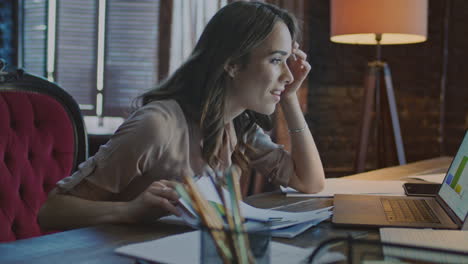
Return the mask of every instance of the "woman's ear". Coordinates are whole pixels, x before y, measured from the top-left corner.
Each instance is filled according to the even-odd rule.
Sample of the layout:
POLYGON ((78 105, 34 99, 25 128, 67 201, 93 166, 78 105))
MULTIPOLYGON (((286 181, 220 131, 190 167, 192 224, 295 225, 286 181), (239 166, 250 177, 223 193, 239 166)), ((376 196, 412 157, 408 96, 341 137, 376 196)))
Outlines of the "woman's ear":
POLYGON ((228 74, 231 78, 234 78, 238 71, 238 66, 237 64, 233 64, 228 62, 224 65, 224 69, 228 74))

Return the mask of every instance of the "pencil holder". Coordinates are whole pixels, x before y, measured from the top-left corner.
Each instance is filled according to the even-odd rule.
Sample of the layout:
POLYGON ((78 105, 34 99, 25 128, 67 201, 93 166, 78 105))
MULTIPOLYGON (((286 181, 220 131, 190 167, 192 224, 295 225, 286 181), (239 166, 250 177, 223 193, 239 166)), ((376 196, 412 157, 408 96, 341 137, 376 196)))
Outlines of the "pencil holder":
MULTIPOLYGON (((237 241, 241 240, 246 235, 248 239, 246 244, 244 244, 249 250, 252 253, 248 263, 253 263, 266 264, 270 263, 271 233, 269 229, 265 228, 240 232, 233 231, 228 229, 214 230, 205 227, 201 229, 201 244, 201 255, 200 253, 201 263, 242 263, 242 261, 236 260, 234 256, 233 262, 224 261, 226 260, 220 255, 219 248, 219 244, 217 245, 213 239, 212 233, 213 231, 223 233, 226 237, 228 243, 233 243, 233 241, 237 239, 237 241)), ((232 249, 234 248, 230 246, 232 257, 236 254, 232 249)))

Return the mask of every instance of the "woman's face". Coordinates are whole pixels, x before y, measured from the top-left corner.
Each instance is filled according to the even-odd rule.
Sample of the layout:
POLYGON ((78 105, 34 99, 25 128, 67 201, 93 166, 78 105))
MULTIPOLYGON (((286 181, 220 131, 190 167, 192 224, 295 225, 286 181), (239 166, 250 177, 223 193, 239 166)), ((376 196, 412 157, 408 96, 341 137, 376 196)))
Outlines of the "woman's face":
POLYGON ((285 85, 293 82, 293 76, 288 68, 287 60, 291 53, 292 47, 292 41, 290 33, 286 25, 282 22, 277 22, 274 26, 272 31, 262 43, 251 51, 247 65, 243 66, 237 64, 231 75, 232 81, 228 91, 227 103, 228 111, 233 111, 239 113, 245 110, 251 110, 259 113, 268 115, 273 113, 277 104, 280 100, 281 94, 285 89, 285 85))

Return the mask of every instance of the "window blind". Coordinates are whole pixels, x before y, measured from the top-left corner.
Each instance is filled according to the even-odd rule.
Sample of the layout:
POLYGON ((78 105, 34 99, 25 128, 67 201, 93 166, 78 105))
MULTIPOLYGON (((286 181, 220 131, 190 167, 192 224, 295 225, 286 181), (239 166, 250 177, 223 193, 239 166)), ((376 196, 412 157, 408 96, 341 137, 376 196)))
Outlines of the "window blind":
POLYGON ((148 0, 107 0, 106 42, 104 84, 104 115, 109 116, 122 116, 126 113, 134 98, 144 91, 153 87, 157 81, 158 67, 158 45, 159 15, 160 1, 148 0))
POLYGON ((55 78, 57 83, 71 94, 79 104, 84 114, 95 114, 96 94, 96 56, 97 34, 97 1, 93 0, 59 0, 57 6, 57 33, 55 78))
POLYGON ((23 24, 24 25, 23 32, 24 32, 22 49, 23 55, 23 60, 22 64, 24 69, 30 73, 45 77, 46 75, 46 48, 47 26, 47 0, 36 0, 23 1, 23 24))
POLYGON ((13 3, 8 1, 0 2, 0 58, 5 60, 8 65, 16 65, 16 62, 12 61, 15 56, 16 51, 13 48, 13 42, 14 44, 13 35, 14 35, 13 30, 14 30, 13 25, 14 24, 13 19, 13 3))

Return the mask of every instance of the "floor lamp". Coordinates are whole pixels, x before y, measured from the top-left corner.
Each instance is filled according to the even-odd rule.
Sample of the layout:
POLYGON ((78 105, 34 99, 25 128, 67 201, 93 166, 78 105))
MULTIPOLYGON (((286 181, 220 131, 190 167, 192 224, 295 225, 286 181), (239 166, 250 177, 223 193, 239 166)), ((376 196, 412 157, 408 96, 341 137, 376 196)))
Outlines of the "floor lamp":
POLYGON ((381 45, 420 43, 426 41, 427 31, 428 0, 331 0, 331 41, 337 43, 367 45, 376 45, 376 60, 368 63, 364 84, 364 103, 361 118, 361 123, 355 162, 355 172, 361 172, 365 170, 367 154, 373 121, 376 133, 376 154, 378 167, 385 167, 396 161, 401 165, 407 163, 401 134, 390 69, 387 63, 383 62, 381 58, 381 45))

